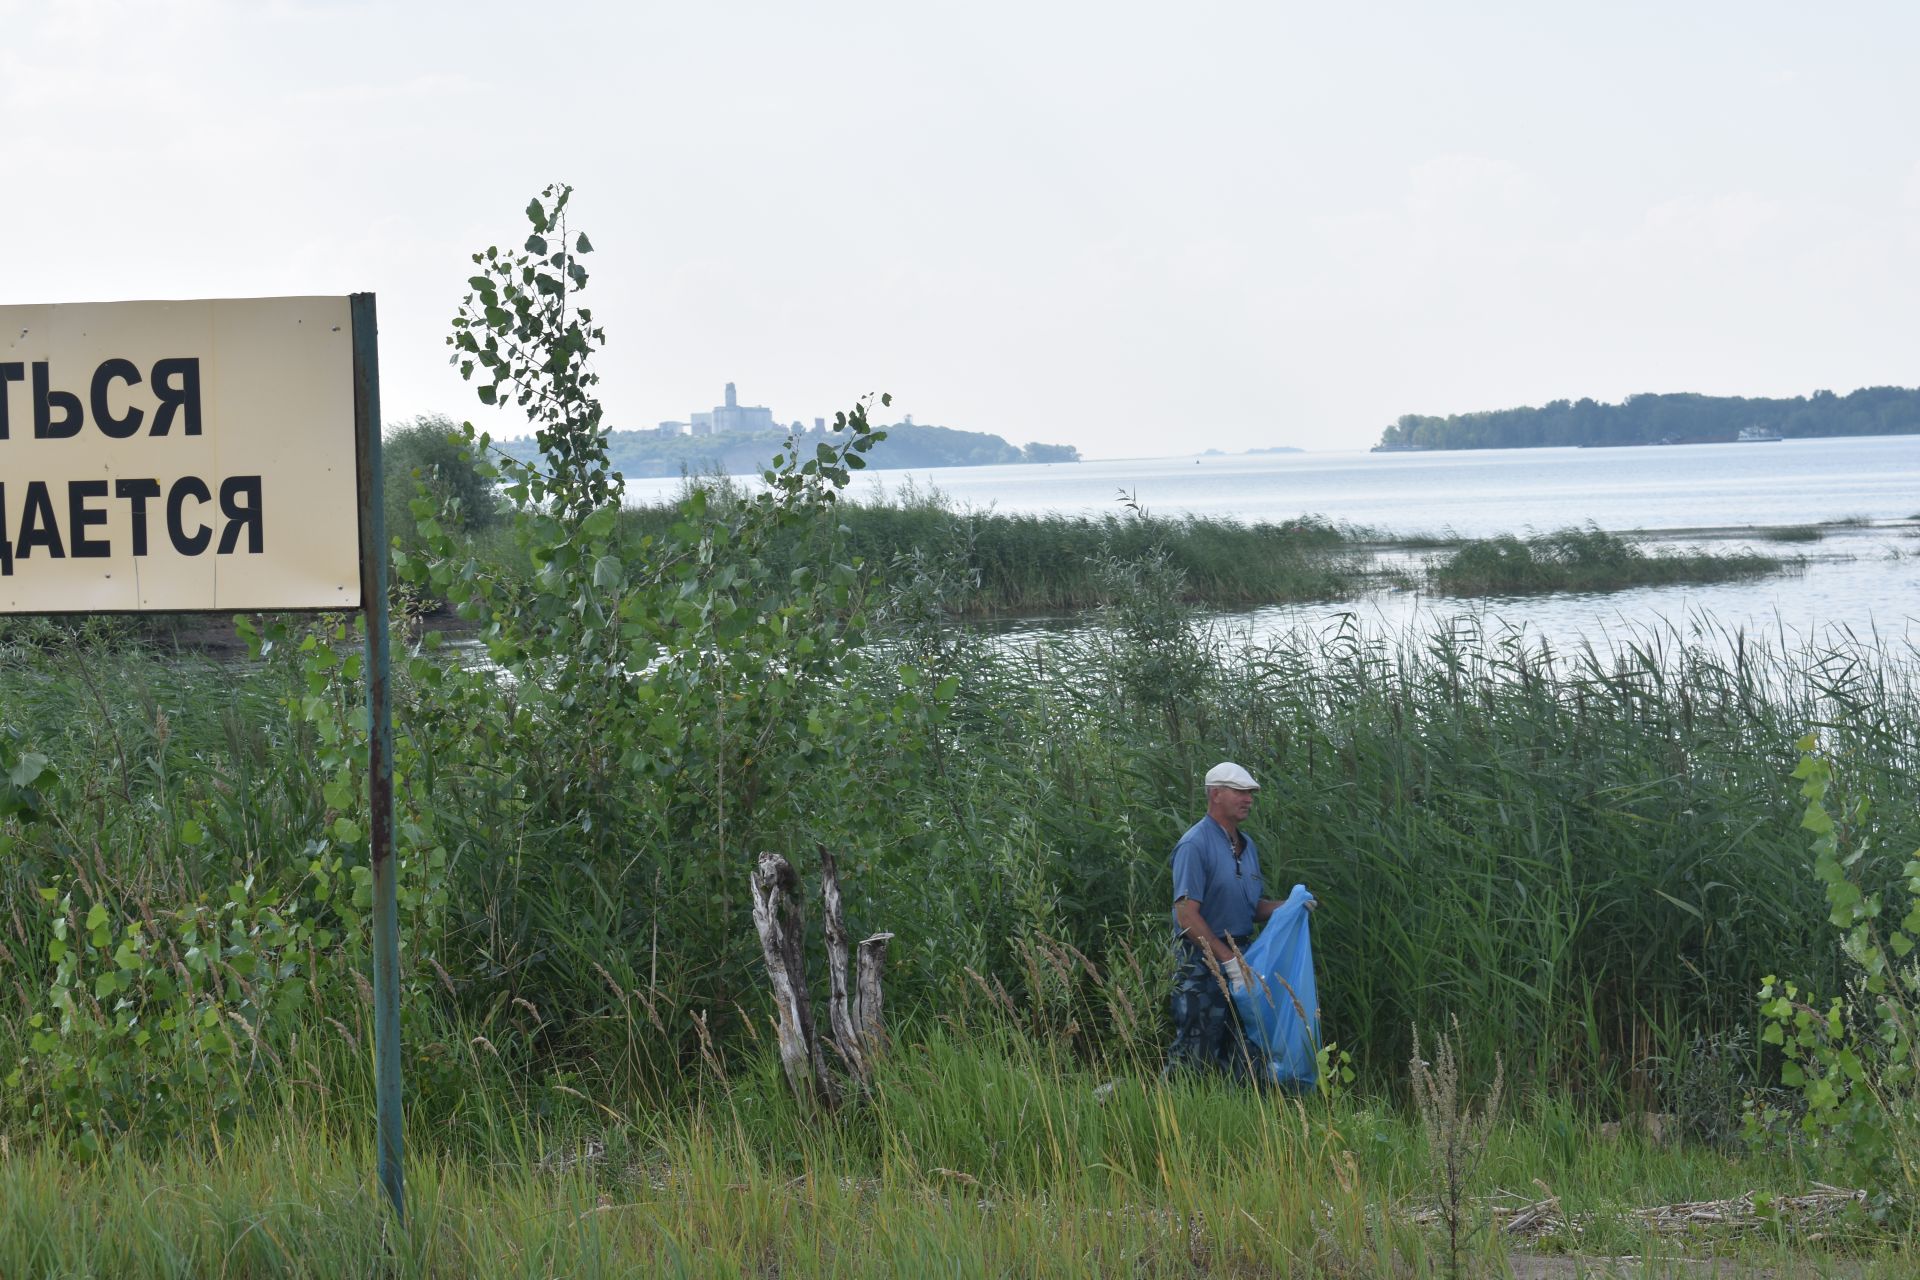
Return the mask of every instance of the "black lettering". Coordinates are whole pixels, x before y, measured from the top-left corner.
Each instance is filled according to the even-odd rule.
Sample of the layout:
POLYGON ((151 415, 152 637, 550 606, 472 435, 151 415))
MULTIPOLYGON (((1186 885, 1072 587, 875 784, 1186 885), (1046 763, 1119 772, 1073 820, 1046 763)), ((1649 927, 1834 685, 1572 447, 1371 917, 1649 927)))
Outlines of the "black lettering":
POLYGON ((31 366, 36 439, 70 439, 77 435, 85 422, 79 397, 70 392, 51 390, 48 362, 33 362, 31 366), (62 415, 58 422, 53 421, 52 412, 57 407, 62 415))
POLYGON ((32 481, 27 487, 17 548, 18 559, 28 559, 34 546, 44 547, 52 558, 65 558, 65 553, 51 500, 45 481, 32 481))
POLYGON ((90 526, 103 525, 107 522, 107 512, 86 506, 88 498, 107 498, 109 489, 108 481, 101 479, 68 482, 68 537, 72 558, 107 558, 110 553, 110 542, 89 538, 86 531, 90 526))
POLYGON ((92 379, 90 400, 93 418, 102 433, 113 439, 126 439, 137 433, 145 417, 144 411, 137 407, 130 407, 125 418, 116 418, 112 415, 108 393, 108 384, 117 378, 131 386, 141 384, 142 378, 138 369, 131 361, 121 358, 113 358, 105 361, 96 369, 92 379))
POLYGON ((0 363, 0 441, 8 440, 9 436, 9 415, 7 397, 7 382, 24 381, 25 375, 25 365, 19 362, 0 363))
MULTIPOLYGON (((6 519, 5 483, 0 481, 0 577, 12 576, 13 570, 13 553, 11 535, 6 519)), ((0 381, 0 398, 4 397, 4 381, 0 381)))
POLYGON ((212 537, 211 528, 203 524, 195 534, 189 537, 182 524, 184 503, 189 497, 203 503, 211 500, 212 495, 206 484, 197 477, 187 476, 175 481, 169 493, 167 503, 167 522, 169 535, 175 551, 184 556, 196 556, 204 552, 212 537))
POLYGON ((156 361, 150 372, 151 387, 159 403, 150 432, 151 436, 163 436, 169 433, 177 408, 185 411, 184 435, 199 436, 202 428, 199 362, 197 358, 172 358, 156 361), (180 384, 176 387, 169 381, 177 376, 180 384))
POLYGON ((147 501, 160 495, 162 490, 158 481, 150 478, 116 480, 113 495, 129 502, 132 528, 131 552, 135 557, 148 555, 147 501))
POLYGON ((218 555, 233 554, 243 527, 248 533, 247 554, 261 554, 263 546, 262 476, 230 476, 222 482, 220 490, 220 508, 226 522, 222 531, 218 555), (248 500, 243 504, 238 500, 243 496, 248 500))

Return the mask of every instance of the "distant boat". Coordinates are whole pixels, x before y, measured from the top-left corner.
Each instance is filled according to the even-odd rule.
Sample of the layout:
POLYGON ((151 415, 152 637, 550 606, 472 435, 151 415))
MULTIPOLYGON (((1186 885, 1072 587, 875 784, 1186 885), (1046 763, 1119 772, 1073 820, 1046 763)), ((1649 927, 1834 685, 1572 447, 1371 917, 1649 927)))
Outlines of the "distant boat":
POLYGON ((1781 442, 1784 437, 1770 429, 1758 426, 1749 426, 1741 429, 1736 438, 1736 442, 1750 443, 1755 442, 1781 442))

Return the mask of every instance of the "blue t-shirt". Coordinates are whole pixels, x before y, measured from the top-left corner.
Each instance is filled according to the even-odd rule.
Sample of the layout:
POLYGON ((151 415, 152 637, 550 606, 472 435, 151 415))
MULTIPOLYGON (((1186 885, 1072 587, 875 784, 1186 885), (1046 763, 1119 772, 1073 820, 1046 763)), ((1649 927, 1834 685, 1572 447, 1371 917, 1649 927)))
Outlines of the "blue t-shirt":
MULTIPOLYGON (((1196 901, 1208 926, 1220 937, 1244 937, 1252 933, 1255 907, 1262 897, 1263 883, 1257 850, 1249 834, 1241 830, 1242 852, 1236 860, 1227 831, 1209 815, 1189 829, 1174 848, 1171 859, 1174 902, 1184 897, 1196 901)), ((1175 917, 1176 937, 1182 931, 1175 917)))

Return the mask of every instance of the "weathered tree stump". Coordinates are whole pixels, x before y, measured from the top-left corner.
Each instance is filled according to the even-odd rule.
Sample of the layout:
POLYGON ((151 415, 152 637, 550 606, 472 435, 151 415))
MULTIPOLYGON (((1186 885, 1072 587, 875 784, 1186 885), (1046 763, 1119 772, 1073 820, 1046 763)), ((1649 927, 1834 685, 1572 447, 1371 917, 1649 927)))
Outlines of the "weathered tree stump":
POLYGON ((831 1111, 839 1102, 838 1089, 824 1059, 813 1024, 803 955, 804 921, 798 898, 798 877, 784 857, 773 853, 762 853, 751 879, 754 921, 761 940, 776 1009, 776 1033, 783 1070, 796 1096, 805 1103, 816 1102, 831 1111))
POLYGON ((822 894, 828 951, 829 985, 829 1020, 836 1048, 853 1076, 863 1085, 869 1081, 870 1075, 849 1003, 848 976, 850 965, 849 948, 836 862, 828 849, 822 844, 818 849, 822 867, 822 894))
MULTIPOLYGON (((763 852, 752 876, 753 913, 766 961, 776 1012, 776 1030, 783 1071, 800 1101, 833 1110, 840 1102, 840 1092, 812 1017, 804 961, 804 917, 798 897, 799 878, 784 856, 763 852)), ((829 1019, 833 1049, 851 1077, 863 1088, 871 1083, 873 1062, 884 1046, 881 979, 890 933, 877 934, 862 941, 851 958, 837 865, 831 853, 823 845, 820 850, 829 972, 829 1019)))
POLYGON ((883 1018, 882 973, 888 945, 894 935, 890 933, 878 933, 862 941, 857 950, 857 970, 853 1013, 854 1035, 869 1063, 885 1049, 885 1038, 883 1018))

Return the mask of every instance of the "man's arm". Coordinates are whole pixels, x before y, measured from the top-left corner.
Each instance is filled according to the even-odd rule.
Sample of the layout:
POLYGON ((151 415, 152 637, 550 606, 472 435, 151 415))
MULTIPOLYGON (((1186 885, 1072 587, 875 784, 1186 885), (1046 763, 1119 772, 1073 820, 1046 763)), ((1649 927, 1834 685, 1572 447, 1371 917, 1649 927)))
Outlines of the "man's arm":
POLYGON ((1186 938, 1209 951, 1219 963, 1223 963, 1233 956, 1232 950, 1216 936, 1201 914, 1200 903, 1191 897, 1182 897, 1175 903, 1175 917, 1186 938))

